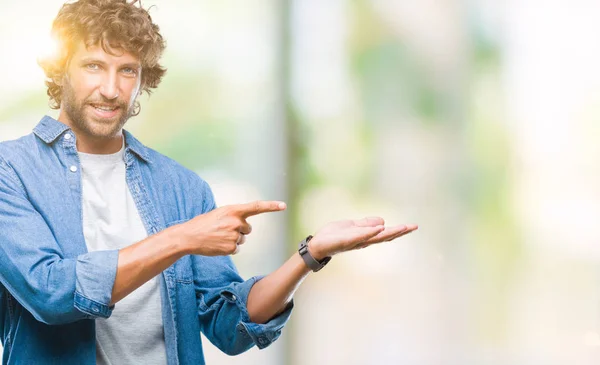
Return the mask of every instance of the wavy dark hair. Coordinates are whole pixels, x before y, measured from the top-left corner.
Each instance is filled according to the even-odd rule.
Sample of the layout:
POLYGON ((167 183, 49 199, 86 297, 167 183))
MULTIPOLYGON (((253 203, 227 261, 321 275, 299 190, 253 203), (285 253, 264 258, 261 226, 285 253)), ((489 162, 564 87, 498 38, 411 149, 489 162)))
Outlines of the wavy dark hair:
MULTIPOLYGON (((83 41, 87 47, 100 45, 105 52, 114 55, 115 50, 128 52, 140 59, 142 68, 141 91, 150 94, 152 89, 157 87, 167 70, 158 63, 165 48, 166 43, 159 32, 159 27, 153 23, 148 11, 142 7, 141 0, 136 0, 129 2, 125 0, 80 0, 76 2, 64 4, 53 23, 52 28, 52 36, 57 41, 58 49, 52 56, 37 61, 43 69, 46 76, 47 93, 50 99, 50 107, 54 109, 60 108, 62 97, 62 79, 65 74, 67 66, 79 42, 83 41)), ((134 109, 138 109, 133 115, 139 114, 139 102, 134 109)))

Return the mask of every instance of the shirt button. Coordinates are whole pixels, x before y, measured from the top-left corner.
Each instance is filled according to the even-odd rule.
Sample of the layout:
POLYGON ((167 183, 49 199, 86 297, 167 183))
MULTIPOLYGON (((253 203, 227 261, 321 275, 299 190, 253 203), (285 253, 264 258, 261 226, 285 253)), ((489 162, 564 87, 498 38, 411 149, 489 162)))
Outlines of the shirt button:
POLYGON ((70 171, 72 172, 76 172, 78 170, 77 167, 73 165, 73 166, 70 167, 70 171))
POLYGON ((69 140, 70 140, 72 136, 70 135, 72 134, 67 133, 66 135, 65 133, 64 139, 69 140))
POLYGON ((235 295, 234 296, 233 293, 231 297, 232 301, 236 301, 236 299, 237 299, 235 295))

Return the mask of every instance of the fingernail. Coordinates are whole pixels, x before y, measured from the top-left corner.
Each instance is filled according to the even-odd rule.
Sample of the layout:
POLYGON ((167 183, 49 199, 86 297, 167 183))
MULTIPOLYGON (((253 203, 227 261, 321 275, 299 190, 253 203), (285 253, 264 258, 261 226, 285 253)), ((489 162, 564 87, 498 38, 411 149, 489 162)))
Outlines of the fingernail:
POLYGON ((280 202, 282 203, 279 203, 278 208, 283 209, 281 210, 286 209, 286 204, 284 202, 280 202))

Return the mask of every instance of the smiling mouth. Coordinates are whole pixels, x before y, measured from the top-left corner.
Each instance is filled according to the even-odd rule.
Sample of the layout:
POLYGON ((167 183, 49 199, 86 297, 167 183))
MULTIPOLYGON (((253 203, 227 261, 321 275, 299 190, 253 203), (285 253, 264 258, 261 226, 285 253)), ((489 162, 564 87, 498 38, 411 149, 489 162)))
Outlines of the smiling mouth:
POLYGON ((92 107, 101 112, 111 112, 116 110, 119 109, 119 106, 115 105, 110 105, 94 104, 90 104, 92 107))

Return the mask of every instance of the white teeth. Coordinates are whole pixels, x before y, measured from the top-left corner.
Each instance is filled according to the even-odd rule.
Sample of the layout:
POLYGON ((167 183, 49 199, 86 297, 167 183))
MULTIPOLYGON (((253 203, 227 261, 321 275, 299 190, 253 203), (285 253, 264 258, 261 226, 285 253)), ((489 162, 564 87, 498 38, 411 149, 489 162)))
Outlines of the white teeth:
POLYGON ((116 107, 96 107, 98 106, 94 107, 98 110, 103 111, 112 111, 116 110, 116 107))

